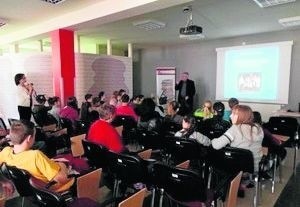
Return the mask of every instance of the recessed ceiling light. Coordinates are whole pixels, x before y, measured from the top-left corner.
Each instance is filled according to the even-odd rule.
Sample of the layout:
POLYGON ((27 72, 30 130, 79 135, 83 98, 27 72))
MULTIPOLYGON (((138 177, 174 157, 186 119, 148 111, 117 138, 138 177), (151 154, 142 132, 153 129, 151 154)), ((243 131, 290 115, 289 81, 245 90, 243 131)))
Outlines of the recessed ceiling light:
POLYGON ((166 25, 166 23, 151 19, 147 20, 145 20, 137 22, 133 22, 133 25, 136 27, 143 29, 147 31, 158 29, 164 28, 166 25))
POLYGON ((252 0, 262 8, 274 6, 287 3, 295 2, 297 0, 252 0))
POLYGON ((58 4, 63 2, 66 0, 42 0, 40 1, 44 1, 48 3, 54 4, 58 4))
POLYGON ((296 17, 291 17, 279 19, 278 21, 282 26, 286 27, 290 27, 299 26, 300 24, 300 16, 294 16, 296 17))

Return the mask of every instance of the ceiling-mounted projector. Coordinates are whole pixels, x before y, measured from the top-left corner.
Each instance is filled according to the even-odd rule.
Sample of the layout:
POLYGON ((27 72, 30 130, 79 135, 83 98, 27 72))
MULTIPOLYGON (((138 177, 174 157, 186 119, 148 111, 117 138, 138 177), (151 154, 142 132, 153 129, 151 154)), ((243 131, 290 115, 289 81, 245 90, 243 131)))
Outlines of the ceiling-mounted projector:
POLYGON ((202 27, 198 26, 193 24, 192 9, 191 5, 186 7, 184 7, 183 10, 184 13, 190 13, 190 15, 188 18, 187 23, 185 27, 181 27, 179 30, 179 37, 183 39, 193 40, 196 39, 200 39, 204 38, 204 35, 202 33, 202 27))

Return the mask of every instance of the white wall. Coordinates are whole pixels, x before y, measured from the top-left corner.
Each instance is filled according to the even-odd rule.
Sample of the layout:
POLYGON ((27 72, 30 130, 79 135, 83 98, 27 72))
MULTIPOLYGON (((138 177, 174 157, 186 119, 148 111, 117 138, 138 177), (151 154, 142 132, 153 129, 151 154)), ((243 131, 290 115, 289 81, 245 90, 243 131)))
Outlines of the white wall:
MULTIPOLYGON (((16 73, 24 73, 27 77, 28 81, 33 83, 37 94, 45 94, 49 97, 54 95, 53 86, 53 81, 51 53, 22 53, 18 54, 11 54, 3 56, 0 56, 0 95, 1 99, 0 104, 0 116, 7 122, 7 118, 20 118, 17 111, 16 94, 16 86, 14 82, 14 77, 16 73)), ((126 89, 130 96, 132 93, 132 59, 127 57, 86 54, 75 54, 75 61, 76 72, 75 77, 75 95, 81 102, 84 98, 84 95, 88 92, 97 95, 102 90, 106 92, 109 95, 115 90, 122 88, 126 89)))

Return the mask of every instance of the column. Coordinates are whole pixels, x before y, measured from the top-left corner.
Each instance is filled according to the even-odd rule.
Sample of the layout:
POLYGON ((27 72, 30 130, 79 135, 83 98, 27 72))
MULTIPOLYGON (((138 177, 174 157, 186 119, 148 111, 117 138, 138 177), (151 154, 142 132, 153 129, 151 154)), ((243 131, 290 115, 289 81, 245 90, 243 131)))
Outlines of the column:
POLYGON ((63 105, 65 104, 68 97, 73 96, 75 92, 74 88, 75 68, 74 42, 74 32, 72 31, 61 29, 59 29, 52 32, 51 31, 52 51, 52 61, 53 81, 54 95, 60 97, 63 105))

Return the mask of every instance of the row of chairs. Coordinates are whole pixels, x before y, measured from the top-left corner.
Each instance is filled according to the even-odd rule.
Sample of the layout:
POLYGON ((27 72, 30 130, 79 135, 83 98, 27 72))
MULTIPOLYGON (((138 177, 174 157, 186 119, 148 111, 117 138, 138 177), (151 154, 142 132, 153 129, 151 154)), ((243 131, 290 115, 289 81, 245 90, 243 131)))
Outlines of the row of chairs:
MULTIPOLYGON (((193 170, 179 169, 168 164, 149 159, 144 160, 134 155, 128 154, 115 154, 109 151, 102 146, 83 140, 82 142, 85 154, 90 164, 94 166, 108 169, 108 173, 113 174, 115 179, 114 195, 118 195, 118 186, 120 182, 127 185, 139 182, 146 184, 152 191, 152 206, 154 206, 154 199, 156 192, 160 192, 159 200, 159 206, 162 206, 163 195, 161 192, 165 192, 174 199, 172 201, 185 202, 191 199, 196 199, 200 202, 204 202, 207 197, 207 181, 200 172, 198 173, 193 170)), ((239 171, 254 173, 253 156, 251 152, 252 151, 227 147, 218 151, 211 151, 209 155, 210 159, 206 160, 211 169, 209 189, 220 189, 227 188, 232 177, 239 173, 239 171), (219 171, 223 171, 225 169, 231 170, 227 172, 227 178, 222 180, 225 182, 216 182, 214 178, 219 171)), ((226 195, 223 194, 217 190, 214 194, 213 200, 219 197, 224 200, 226 195)), ((254 199, 254 206, 257 206, 258 187, 254 199)), ((146 158, 149 158, 149 149, 147 153, 139 153, 143 158, 145 154, 147 154, 146 158)), ((259 178, 257 180, 256 186, 258 186, 259 178)))
MULTIPOLYGON (((99 189, 99 182, 101 177, 102 171, 101 169, 97 169, 80 177, 77 178, 77 191, 77 196, 72 195, 69 191, 58 193, 49 190, 51 183, 46 185, 35 178, 30 176, 30 174, 24 170, 17 168, 13 166, 9 166, 2 162, 0 169, 1 174, 13 182, 19 194, 22 198, 22 207, 24 204, 24 199, 29 197, 32 203, 42 207, 76 207, 85 206, 96 207, 100 207, 99 203, 96 202, 99 194, 98 195, 97 189, 99 189)), ((146 188, 144 188, 125 199, 118 204, 118 207, 142 207, 146 192, 146 188)))

